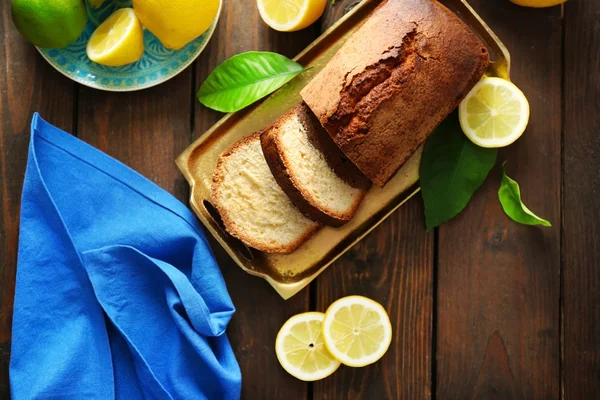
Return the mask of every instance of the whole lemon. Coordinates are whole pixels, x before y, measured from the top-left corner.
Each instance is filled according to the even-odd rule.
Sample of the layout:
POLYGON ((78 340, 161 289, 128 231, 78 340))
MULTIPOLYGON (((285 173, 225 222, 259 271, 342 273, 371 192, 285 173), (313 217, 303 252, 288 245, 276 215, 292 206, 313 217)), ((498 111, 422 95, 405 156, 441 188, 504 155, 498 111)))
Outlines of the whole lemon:
POLYGON ((87 23, 87 12, 84 0, 13 0, 11 10, 13 22, 19 31, 35 46, 46 48, 57 48, 64 47, 77 40, 83 31, 87 23))
POLYGON ((550 7, 561 4, 567 1, 568 0, 509 0, 512 2, 518 5, 528 7, 541 8, 550 7))
POLYGON ((164 46, 171 49, 179 49, 205 32, 211 25, 218 12, 221 0, 133 0, 132 4, 137 15, 144 26, 161 41, 164 46))

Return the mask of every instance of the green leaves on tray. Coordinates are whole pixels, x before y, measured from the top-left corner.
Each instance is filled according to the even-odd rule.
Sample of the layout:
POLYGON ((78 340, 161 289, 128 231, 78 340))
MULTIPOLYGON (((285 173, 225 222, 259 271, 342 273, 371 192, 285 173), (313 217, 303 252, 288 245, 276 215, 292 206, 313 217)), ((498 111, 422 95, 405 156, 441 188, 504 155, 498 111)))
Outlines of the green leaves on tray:
POLYGON ((425 207, 426 224, 428 231, 451 219, 460 213, 466 206, 474 193, 483 183, 496 160, 497 150, 479 147, 471 142, 463 133, 460 127, 457 114, 455 113, 449 116, 434 132, 426 142, 423 155, 420 172, 421 189, 425 207))
POLYGON ((282 55, 276 53, 251 51, 233 56, 218 66, 201 85, 197 95, 199 101, 205 106, 218 111, 227 112, 233 112, 238 111, 273 92, 302 72, 307 71, 304 67, 282 55))
POLYGON ((523 204, 520 193, 520 189, 518 183, 509 177, 508 177, 503 163, 502 169, 502 177, 501 186, 498 192, 498 196, 501 204, 505 212, 510 218, 516 222, 527 225, 540 225, 548 227, 551 227, 550 222, 537 216, 523 204))

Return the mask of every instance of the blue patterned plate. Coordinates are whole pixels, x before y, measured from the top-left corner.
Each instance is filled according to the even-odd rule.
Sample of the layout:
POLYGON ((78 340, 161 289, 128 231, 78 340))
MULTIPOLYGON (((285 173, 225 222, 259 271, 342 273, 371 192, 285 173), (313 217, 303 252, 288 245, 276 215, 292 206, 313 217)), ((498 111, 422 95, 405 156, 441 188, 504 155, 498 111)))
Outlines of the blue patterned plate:
POLYGON ((48 49, 38 48, 39 52, 53 67, 66 76, 83 85, 102 90, 111 91, 132 91, 148 88, 159 84, 171 78, 181 72, 195 60, 206 46, 214 31, 222 9, 222 0, 213 24, 205 33, 179 50, 170 50, 165 48, 158 39, 147 30, 144 30, 144 39, 145 51, 141 59, 135 63, 120 67, 108 67, 93 62, 86 56, 86 46, 89 38, 99 24, 107 18, 117 9, 125 7, 131 7, 131 0, 108 0, 96 11, 88 7, 88 23, 81 37, 74 43, 65 48, 57 49, 48 49))

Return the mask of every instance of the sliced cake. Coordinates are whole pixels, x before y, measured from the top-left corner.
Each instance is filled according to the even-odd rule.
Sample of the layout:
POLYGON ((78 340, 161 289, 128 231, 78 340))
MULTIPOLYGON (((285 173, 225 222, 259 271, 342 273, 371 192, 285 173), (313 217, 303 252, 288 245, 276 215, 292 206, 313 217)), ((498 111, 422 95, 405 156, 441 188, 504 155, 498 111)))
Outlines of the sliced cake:
POLYGON ((227 231, 250 247, 266 252, 287 254, 294 251, 320 228, 320 224, 307 218, 293 205, 274 179, 262 151, 259 134, 255 134, 237 142, 228 150, 220 156, 214 172, 211 192, 213 204, 220 214, 227 231))
POLYGON ((370 185, 370 181, 342 153, 305 103, 301 103, 276 121, 261 134, 261 144, 267 162, 278 184, 298 209, 311 219, 333 226, 340 226, 348 221, 354 216, 370 185))

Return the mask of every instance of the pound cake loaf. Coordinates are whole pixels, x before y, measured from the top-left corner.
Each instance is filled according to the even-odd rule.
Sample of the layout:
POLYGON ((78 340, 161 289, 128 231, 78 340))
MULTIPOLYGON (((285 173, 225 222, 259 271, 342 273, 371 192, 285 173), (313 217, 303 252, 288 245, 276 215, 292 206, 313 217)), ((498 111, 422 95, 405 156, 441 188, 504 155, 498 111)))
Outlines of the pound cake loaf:
POLYGON ((213 177, 211 192, 213 204, 221 216, 226 229, 232 235, 251 247, 269 253, 278 253, 287 254, 293 251, 320 229, 320 224, 305 217, 291 202, 275 181, 263 155, 259 134, 255 134, 237 142, 219 158, 213 177))
POLYGON ((262 132, 261 137, 262 148, 267 162, 278 184, 298 209, 311 219, 332 226, 341 226, 352 218, 370 186, 370 182, 343 154, 304 103, 300 103, 262 132))
POLYGON ((327 65, 301 92, 301 96, 348 158, 376 185, 383 187, 426 139, 431 132, 445 119, 483 75, 489 63, 489 54, 477 36, 454 14, 435 0, 384 0, 361 27, 355 31, 327 65))

